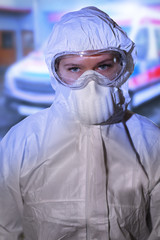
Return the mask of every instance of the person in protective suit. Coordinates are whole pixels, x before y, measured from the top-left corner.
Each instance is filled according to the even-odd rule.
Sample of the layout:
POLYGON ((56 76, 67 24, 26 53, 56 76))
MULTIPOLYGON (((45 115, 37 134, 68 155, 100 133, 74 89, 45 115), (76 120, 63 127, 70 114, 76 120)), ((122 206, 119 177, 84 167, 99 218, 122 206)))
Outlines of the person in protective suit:
POLYGON ((19 234, 23 231, 26 240, 58 240, 62 239, 79 240, 160 240, 160 129, 146 118, 128 111, 127 107, 130 100, 128 92, 127 80, 133 71, 135 59, 135 45, 115 22, 105 13, 94 7, 88 7, 80 10, 66 14, 61 19, 53 28, 45 53, 53 87, 56 91, 55 98, 52 106, 33 115, 28 117, 10 130, 3 139, 0 146, 0 240, 17 240, 19 234))

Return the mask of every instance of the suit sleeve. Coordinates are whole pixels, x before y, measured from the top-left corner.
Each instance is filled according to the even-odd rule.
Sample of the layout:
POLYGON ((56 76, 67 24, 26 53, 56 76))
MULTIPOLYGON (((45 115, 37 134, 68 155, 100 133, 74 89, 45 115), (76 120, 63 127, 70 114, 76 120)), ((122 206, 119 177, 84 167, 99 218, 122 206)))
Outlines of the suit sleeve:
POLYGON ((22 219, 23 203, 20 190, 19 176, 20 172, 20 165, 22 158, 22 147, 20 142, 18 142, 13 131, 11 131, 6 135, 0 143, 0 240, 17 240, 19 235, 22 233, 22 219))
POLYGON ((152 186, 153 186, 151 191, 150 194, 150 210, 149 208, 150 214, 151 233, 148 239, 149 240, 160 240, 160 138, 158 141, 158 144, 155 144, 153 150, 152 154, 153 158, 149 160, 151 160, 153 164, 152 165, 152 180, 151 178, 152 186))

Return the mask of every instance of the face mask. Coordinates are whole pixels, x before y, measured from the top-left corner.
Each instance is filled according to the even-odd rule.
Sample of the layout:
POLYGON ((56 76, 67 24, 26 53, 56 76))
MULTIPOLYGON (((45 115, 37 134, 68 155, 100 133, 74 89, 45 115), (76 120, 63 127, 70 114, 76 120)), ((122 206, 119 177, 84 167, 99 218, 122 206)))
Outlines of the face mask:
MULTIPOLYGON (((99 85, 97 82, 99 82, 99 74, 94 73, 94 76, 91 72, 90 76, 90 80, 86 86, 84 88, 76 90, 69 90, 71 91, 68 99, 68 102, 70 106, 70 110, 73 115, 80 121, 85 124, 98 124, 118 122, 118 121, 122 120, 124 114, 125 106, 124 98, 122 93, 121 90, 115 87, 107 87, 99 85), (92 80, 91 81, 92 77, 94 77, 94 78, 93 82, 92 80), (95 78, 96 75, 97 81, 95 78)), ((87 77, 88 79, 88 75, 87 73, 87 77)), ((85 76, 82 77, 85 78, 85 76)))

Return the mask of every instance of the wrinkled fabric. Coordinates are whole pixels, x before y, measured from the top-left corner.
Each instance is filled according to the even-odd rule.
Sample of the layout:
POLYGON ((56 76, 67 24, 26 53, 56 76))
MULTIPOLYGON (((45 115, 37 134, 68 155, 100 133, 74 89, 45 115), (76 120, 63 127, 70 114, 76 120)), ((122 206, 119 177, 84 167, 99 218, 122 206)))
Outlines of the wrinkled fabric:
POLYGON ((28 118, 12 129, 1 142, 0 149, 0 159, 1 163, 0 170, 0 240, 17 240, 17 236, 23 228, 27 240, 52 240, 67 239, 80 240, 84 239, 119 240, 156 240, 160 238, 160 166, 159 162, 160 150, 160 130, 147 119, 135 114, 122 122, 110 125, 84 125, 73 120, 66 110, 56 104, 50 108, 28 118))
MULTIPOLYGON (((0 143, 0 240, 16 240, 23 230, 26 240, 58 240, 62 239, 79 240, 156 240, 160 239, 160 133, 160 129, 144 117, 131 113, 126 110, 129 100, 128 89, 126 80, 133 71, 135 50, 134 45, 117 25, 103 12, 91 7, 74 13, 65 15, 55 27, 51 36, 46 54, 46 59, 49 69, 53 55, 65 51, 74 51, 100 49, 109 47, 116 47, 126 52, 128 64, 120 81, 121 86, 116 88, 115 95, 115 102, 121 96, 120 100, 124 103, 123 113, 115 117, 113 113, 110 122, 104 122, 103 124, 85 123, 75 115, 70 101, 73 91, 57 82, 51 74, 52 85, 56 90, 56 96, 51 107, 29 117, 11 129, 0 143)), ((98 102, 97 108, 103 109, 98 102)))

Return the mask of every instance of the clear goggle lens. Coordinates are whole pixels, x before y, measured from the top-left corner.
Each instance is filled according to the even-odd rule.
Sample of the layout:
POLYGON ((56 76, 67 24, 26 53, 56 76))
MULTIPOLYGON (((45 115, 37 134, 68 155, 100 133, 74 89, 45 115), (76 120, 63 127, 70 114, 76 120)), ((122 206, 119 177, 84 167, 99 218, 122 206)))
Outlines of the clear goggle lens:
MULTIPOLYGON (((55 65, 52 67, 53 71, 54 74, 59 81, 63 84, 72 88, 81 88, 87 84, 83 81, 79 81, 79 80, 83 73, 84 73, 89 70, 93 70, 98 73, 104 76, 107 80, 111 81, 115 81, 119 78, 123 71, 126 65, 126 62, 125 55, 123 52, 111 50, 106 50, 108 51, 87 51, 75 53, 61 54, 59 56, 55 56, 55 60, 51 63, 55 65)), ((108 81, 103 80, 103 82, 101 82, 101 85, 108 85, 108 81)))

